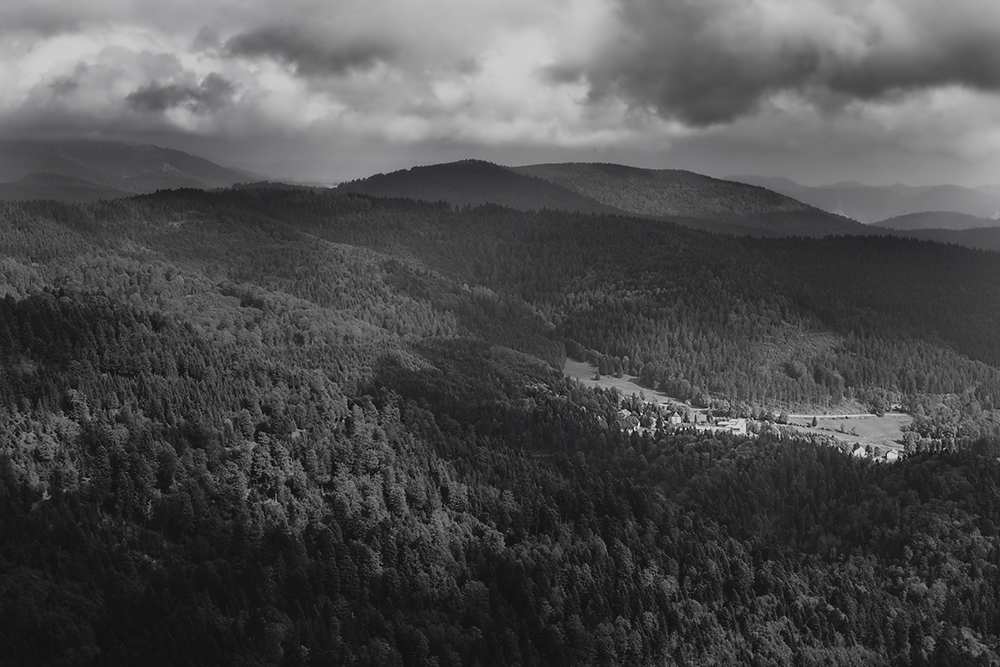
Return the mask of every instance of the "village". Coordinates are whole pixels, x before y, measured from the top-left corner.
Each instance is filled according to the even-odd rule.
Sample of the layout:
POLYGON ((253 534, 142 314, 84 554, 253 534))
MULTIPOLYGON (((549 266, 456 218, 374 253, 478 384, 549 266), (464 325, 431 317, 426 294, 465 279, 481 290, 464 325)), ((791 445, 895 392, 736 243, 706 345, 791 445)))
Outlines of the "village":
POLYGON ((910 416, 899 412, 877 415, 865 413, 837 415, 811 414, 790 415, 776 411, 760 411, 754 417, 718 415, 708 408, 695 407, 659 392, 641 388, 633 377, 597 376, 594 368, 585 362, 567 360, 564 373, 586 385, 617 390, 622 398, 614 424, 625 433, 652 433, 660 429, 725 434, 755 439, 765 433, 778 438, 806 435, 841 449, 852 456, 883 462, 894 462, 903 455, 902 428, 913 420, 910 416))
MULTIPOLYGON (((748 420, 744 418, 722 419, 713 421, 712 417, 702 415, 703 421, 698 422, 699 412, 688 412, 682 417, 681 413, 675 410, 665 416, 658 414, 657 422, 654 427, 644 427, 640 415, 626 408, 622 408, 618 413, 617 425, 624 431, 629 432, 647 430, 652 430, 656 428, 673 428, 677 429, 686 428, 697 431, 727 433, 734 435, 754 437, 756 434, 748 431, 748 420)), ((658 405, 654 409, 660 412, 658 405)))

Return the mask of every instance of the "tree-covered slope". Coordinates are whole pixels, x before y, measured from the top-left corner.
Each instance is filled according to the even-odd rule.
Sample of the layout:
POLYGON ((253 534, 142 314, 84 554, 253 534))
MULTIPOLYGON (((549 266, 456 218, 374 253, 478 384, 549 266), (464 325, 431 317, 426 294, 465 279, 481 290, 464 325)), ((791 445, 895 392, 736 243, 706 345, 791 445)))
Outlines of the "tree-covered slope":
POLYGON ((908 231, 887 231, 889 234, 927 240, 945 244, 953 244, 980 250, 1000 251, 1000 227, 983 227, 972 229, 955 230, 943 229, 927 229, 908 231))
POLYGON ((651 170, 612 164, 588 163, 567 163, 516 167, 515 171, 547 180, 605 204, 634 214, 668 218, 711 220, 736 226, 750 233, 769 235, 823 236, 829 234, 860 233, 862 226, 852 220, 828 213, 762 187, 717 179, 681 170, 651 170))
POLYGON ((921 396, 944 387, 970 389, 967 412, 988 413, 996 369, 995 255, 903 239, 764 240, 715 236, 654 221, 450 206, 303 191, 252 188, 216 193, 185 191, 83 205, 37 202, 0 205, 0 662, 4 664, 422 665, 535 664, 989 665, 1000 659, 1000 466, 994 437, 966 438, 959 453, 920 453, 888 466, 850 457, 836 448, 770 429, 753 440, 658 429, 648 407, 611 392, 587 390, 558 372, 565 349, 660 367, 721 396, 765 402, 786 393, 834 400, 837 388, 921 396), (614 425, 621 408, 641 413, 651 428, 627 435, 614 425), (768 355, 796 339, 804 373, 768 355))
MULTIPOLYGON (((180 151, 145 144, 92 140, 1 140, 0 145, 0 182, 13 182, 34 174, 50 174, 84 180, 104 188, 132 193, 146 193, 161 189, 189 187, 202 188, 214 188, 257 179, 239 171, 223 167, 208 160, 180 151)), ((66 199, 65 184, 50 184, 41 192, 36 191, 44 183, 34 178, 35 190, 31 198, 66 199)), ((93 199, 88 196, 80 198, 86 201, 93 199)))
POLYGON ((14 200, 47 199, 82 202, 125 197, 131 194, 108 186, 103 186, 81 178, 48 173, 32 173, 10 183, 0 183, 0 200, 14 200))
POLYGON ((464 160, 445 164, 416 167, 348 182, 338 186, 337 191, 392 198, 406 198, 431 202, 444 201, 455 206, 474 206, 486 204, 496 204, 520 210, 538 210, 547 209, 588 213, 623 213, 592 199, 542 179, 523 175, 502 166, 478 160, 464 160))

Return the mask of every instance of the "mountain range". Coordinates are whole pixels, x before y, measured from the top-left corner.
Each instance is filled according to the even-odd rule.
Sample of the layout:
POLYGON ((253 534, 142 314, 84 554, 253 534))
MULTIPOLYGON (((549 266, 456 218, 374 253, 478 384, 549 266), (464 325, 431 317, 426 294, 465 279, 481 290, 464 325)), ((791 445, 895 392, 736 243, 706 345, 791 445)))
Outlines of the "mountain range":
POLYGON ((262 180, 260 176, 234 169, 223 167, 208 160, 180 151, 143 144, 90 140, 56 141, 26 140, 0 140, 0 199, 49 199, 79 201, 121 197, 164 189, 189 188, 203 189, 230 186, 240 182, 262 180))
POLYGON ((134 194, 107 186, 103 186, 93 181, 57 173, 33 172, 11 182, 0 183, 0 200, 15 200, 48 199, 60 201, 75 201, 82 202, 125 197, 134 194))
MULTIPOLYGON (((850 181, 822 187, 806 187, 786 178, 748 176, 722 180, 682 170, 656 170, 601 163, 544 164, 510 167, 477 160, 415 167, 343 183, 336 192, 429 201, 443 201, 458 207, 494 204, 524 211, 543 210, 658 219, 716 232, 763 237, 890 234, 905 235, 988 249, 995 248, 994 235, 984 230, 997 224, 993 216, 1000 208, 1000 187, 971 189, 954 186, 904 186, 872 187, 850 181), (863 225, 850 218, 876 224, 863 225)), ((184 152, 141 144, 89 140, 59 141, 0 141, 0 200, 45 199, 86 202, 177 188, 210 189, 263 181, 260 175, 222 166, 184 152)), ((274 183, 267 187, 301 187, 274 183)))
POLYGON ((412 168, 341 184, 336 190, 385 197, 443 201, 459 206, 493 203, 523 210, 549 209, 593 213, 607 213, 663 219, 707 230, 766 236, 847 234, 864 232, 862 226, 854 221, 828 213, 761 187, 717 179, 681 170, 652 170, 609 164, 573 163, 507 167, 479 161, 464 161, 412 168))
POLYGON ((788 178, 751 175, 730 176, 732 180, 765 187, 826 211, 838 213, 868 224, 903 215, 932 211, 950 211, 985 218, 996 218, 1000 213, 1000 192, 995 188, 970 188, 954 185, 909 186, 898 184, 887 186, 869 186, 854 182, 844 182, 823 186, 804 186, 788 178))
POLYGON ((540 210, 547 209, 588 213, 626 214, 623 210, 599 202, 583 194, 577 193, 543 179, 523 175, 512 170, 489 162, 474 160, 465 160, 451 163, 415 167, 339 184, 336 191, 365 194, 382 197, 401 198, 428 201, 444 201, 454 206, 475 206, 485 204, 496 204, 520 210, 540 210))
POLYGON ((995 227, 1000 226, 1000 219, 978 217, 968 214, 949 211, 928 211, 924 212, 906 214, 876 222, 873 226, 889 229, 905 231, 931 229, 954 230, 962 230, 995 227))

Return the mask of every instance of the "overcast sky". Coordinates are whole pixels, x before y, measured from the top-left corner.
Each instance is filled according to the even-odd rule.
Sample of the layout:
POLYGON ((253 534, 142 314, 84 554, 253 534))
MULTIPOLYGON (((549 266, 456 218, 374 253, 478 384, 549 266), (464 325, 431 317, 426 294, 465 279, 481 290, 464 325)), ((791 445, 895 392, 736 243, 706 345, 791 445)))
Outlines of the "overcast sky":
POLYGON ((984 0, 76 0, 3 0, 0 4, 0 133, 6 137, 86 136, 145 141, 188 150, 231 165, 315 180, 336 180, 422 163, 474 157, 515 165, 543 161, 602 160, 652 167, 679 167, 716 175, 746 173, 779 174, 810 184, 852 179, 876 183, 1000 183, 1000 1, 984 0))

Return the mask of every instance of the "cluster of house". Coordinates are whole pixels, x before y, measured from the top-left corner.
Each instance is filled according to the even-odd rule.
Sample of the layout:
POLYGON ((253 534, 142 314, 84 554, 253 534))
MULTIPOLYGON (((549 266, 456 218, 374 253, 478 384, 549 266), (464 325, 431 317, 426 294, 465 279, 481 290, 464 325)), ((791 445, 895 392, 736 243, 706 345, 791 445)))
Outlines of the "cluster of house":
MULTIPOLYGON (((709 421, 698 422, 697 412, 693 423, 685 423, 683 417, 676 410, 662 417, 664 424, 677 428, 689 428, 698 432, 717 433, 725 433, 747 437, 755 437, 756 433, 749 430, 749 420, 745 418, 738 418, 719 420, 713 423, 709 421)), ((876 445, 856 445, 850 452, 852 456, 878 461, 891 462, 897 461, 902 456, 898 449, 876 445)), ((617 425, 624 432, 639 432, 646 430, 642 425, 640 415, 624 408, 617 413, 617 425)))
MULTIPOLYGON (((640 416, 627 409, 624 408, 618 411, 617 420, 617 424, 621 430, 628 432, 637 431, 642 429, 640 416)), ((683 423, 683 419, 678 412, 673 412, 669 415, 664 417, 664 423, 667 425, 678 426, 683 423)))
MULTIPOLYGON (((720 420, 714 423, 706 422, 697 423, 697 416, 694 423, 684 425, 682 416, 675 411, 664 417, 664 424, 676 427, 686 426, 701 432, 722 432, 744 436, 749 435, 748 426, 748 420, 743 418, 720 420)), ((631 411, 624 408, 618 411, 617 424, 625 432, 638 431, 642 429, 640 417, 631 411)))
POLYGON ((864 446, 856 444, 854 449, 851 451, 851 455, 860 458, 869 458, 873 460, 890 462, 897 461, 900 457, 900 451, 894 448, 874 446, 870 445, 864 446))
POLYGON ((628 410, 623 408, 618 413, 617 424, 621 430, 628 432, 637 431, 641 426, 639 417, 635 414, 628 410))

